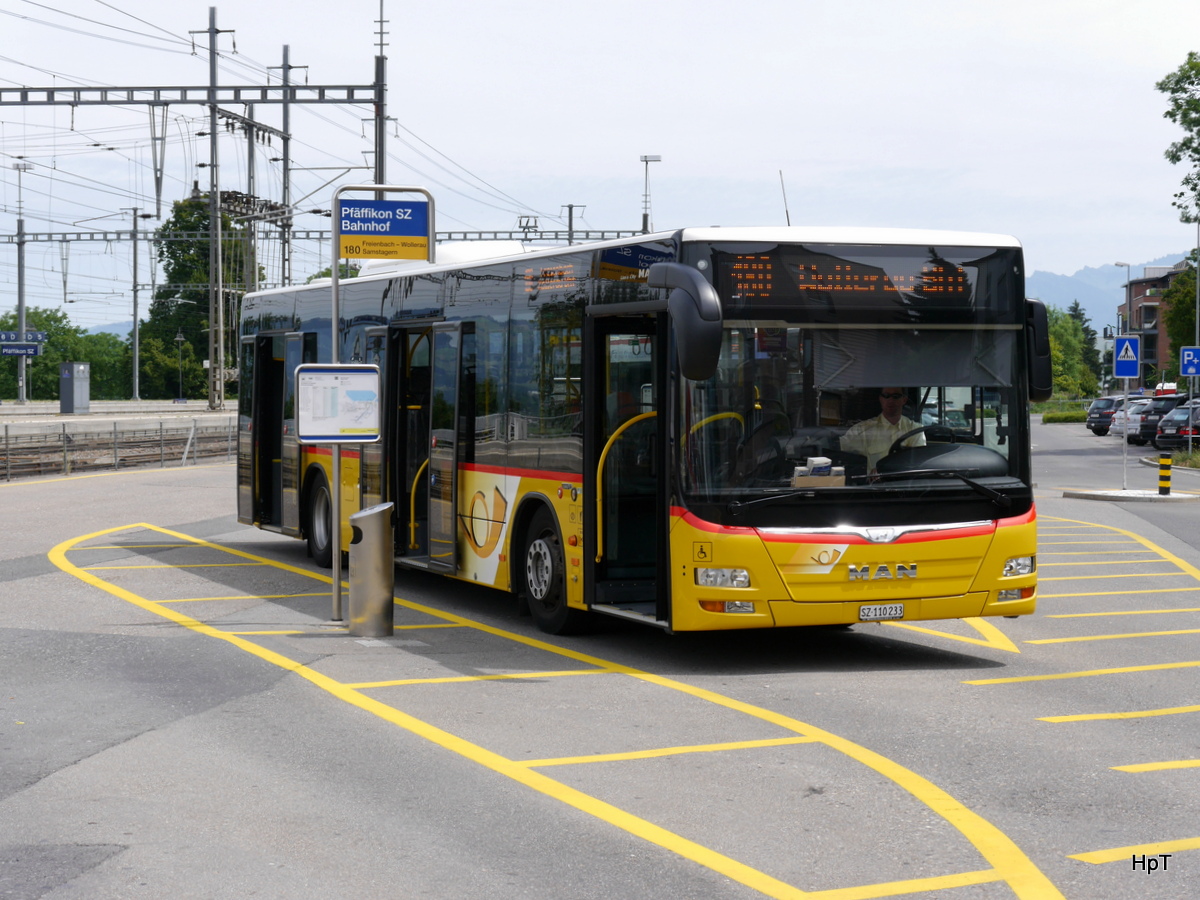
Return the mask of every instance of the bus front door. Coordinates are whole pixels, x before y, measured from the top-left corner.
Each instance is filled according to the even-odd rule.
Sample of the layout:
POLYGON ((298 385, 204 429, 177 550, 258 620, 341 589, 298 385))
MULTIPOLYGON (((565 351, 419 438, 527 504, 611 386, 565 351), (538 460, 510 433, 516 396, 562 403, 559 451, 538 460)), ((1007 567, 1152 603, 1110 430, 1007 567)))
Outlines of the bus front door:
POLYGON ((585 429, 585 544, 587 600, 594 611, 670 626, 666 546, 668 473, 664 464, 666 415, 660 413, 665 371, 660 335, 666 330, 649 316, 588 317, 585 328, 592 362, 586 373, 587 420, 593 427, 585 429))
MULTIPOLYGON (((301 333, 260 335, 242 342, 243 376, 250 375, 249 421, 244 423, 249 472, 239 474, 239 521, 250 521, 262 529, 299 536, 299 476, 300 450, 295 429, 295 370, 306 358, 306 350, 316 341, 301 333)), ((239 436, 239 459, 243 452, 243 441, 239 436)))

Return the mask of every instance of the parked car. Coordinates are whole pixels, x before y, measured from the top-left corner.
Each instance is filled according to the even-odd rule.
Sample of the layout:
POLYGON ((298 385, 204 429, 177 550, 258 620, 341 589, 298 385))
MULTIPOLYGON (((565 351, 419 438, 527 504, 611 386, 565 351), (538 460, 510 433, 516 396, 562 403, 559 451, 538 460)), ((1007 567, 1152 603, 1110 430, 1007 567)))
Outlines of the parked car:
POLYGON ((1200 400, 1192 400, 1177 407, 1164 415, 1159 422, 1154 445, 1161 450, 1172 450, 1187 446, 1190 437, 1195 447, 1200 447, 1200 400))
POLYGON ((1108 435, 1113 414, 1124 405, 1125 400, 1124 396, 1109 396, 1094 400, 1088 410, 1086 422, 1086 427, 1098 436, 1108 435))
POLYGON ((1147 442, 1140 436, 1140 426, 1143 414, 1150 404, 1149 399, 1130 401, 1113 414, 1110 425, 1110 432, 1115 435, 1124 436, 1129 444, 1143 445, 1147 442))
POLYGON ((1190 399, 1188 394, 1174 394, 1168 395, 1156 396, 1150 399, 1149 405, 1142 414, 1142 421, 1139 427, 1139 436, 1157 448, 1156 441, 1159 423, 1163 416, 1190 399))

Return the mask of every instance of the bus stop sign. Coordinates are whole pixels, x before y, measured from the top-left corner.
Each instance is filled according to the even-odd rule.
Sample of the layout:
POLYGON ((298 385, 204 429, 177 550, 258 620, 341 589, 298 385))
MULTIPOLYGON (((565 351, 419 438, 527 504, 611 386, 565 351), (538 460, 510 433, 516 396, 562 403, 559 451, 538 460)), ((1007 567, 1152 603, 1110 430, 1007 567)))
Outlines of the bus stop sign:
POLYGON ((1140 335, 1120 335, 1115 339, 1113 377, 1135 379, 1139 377, 1140 371, 1140 335))

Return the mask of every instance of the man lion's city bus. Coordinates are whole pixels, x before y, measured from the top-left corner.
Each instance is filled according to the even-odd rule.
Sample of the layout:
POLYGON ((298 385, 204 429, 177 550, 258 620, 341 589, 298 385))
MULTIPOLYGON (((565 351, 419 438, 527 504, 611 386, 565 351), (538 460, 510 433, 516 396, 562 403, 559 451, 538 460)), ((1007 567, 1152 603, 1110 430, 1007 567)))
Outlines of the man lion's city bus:
POLYGON ((1021 247, 1003 235, 881 229, 691 228, 623 240, 523 251, 518 243, 471 262, 471 244, 439 246, 443 261, 375 264, 339 286, 341 318, 332 329, 330 283, 248 294, 240 320, 238 521, 304 539, 318 565, 331 565, 331 448, 297 442, 295 368, 331 359, 331 340, 338 339, 340 362, 378 364, 383 383, 382 440, 343 450, 340 528, 360 507, 394 503, 394 563, 515 593, 544 631, 567 634, 602 613, 679 631, 1030 615, 1036 604, 1035 510, 1032 492, 1028 403, 1051 391, 1045 307, 1025 297, 1021 247), (869 451, 854 434, 882 423, 881 404, 890 399, 901 412, 895 440, 869 451))

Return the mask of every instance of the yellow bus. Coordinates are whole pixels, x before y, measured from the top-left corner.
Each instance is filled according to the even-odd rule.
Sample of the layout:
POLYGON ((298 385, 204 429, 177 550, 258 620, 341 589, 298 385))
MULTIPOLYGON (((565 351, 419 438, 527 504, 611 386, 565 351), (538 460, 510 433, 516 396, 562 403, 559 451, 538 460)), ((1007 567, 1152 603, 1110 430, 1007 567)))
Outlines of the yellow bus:
POLYGON ((387 263, 340 283, 340 322, 332 329, 329 283, 248 294, 240 318, 238 521, 304 539, 319 566, 331 563, 330 449, 297 442, 294 415, 296 366, 331 360, 331 341, 339 341, 340 362, 378 364, 383 384, 382 440, 343 451, 340 527, 360 508, 394 502, 395 563, 513 592, 547 633, 577 632, 599 615, 618 616, 674 632, 1030 614, 1036 603, 1035 513, 1030 466, 1029 401, 1050 394, 1050 367, 1045 308, 1024 296, 1022 247, 1011 236, 893 229, 713 227, 564 247, 488 247, 490 258, 469 259, 471 246, 437 249, 457 262, 387 263))

